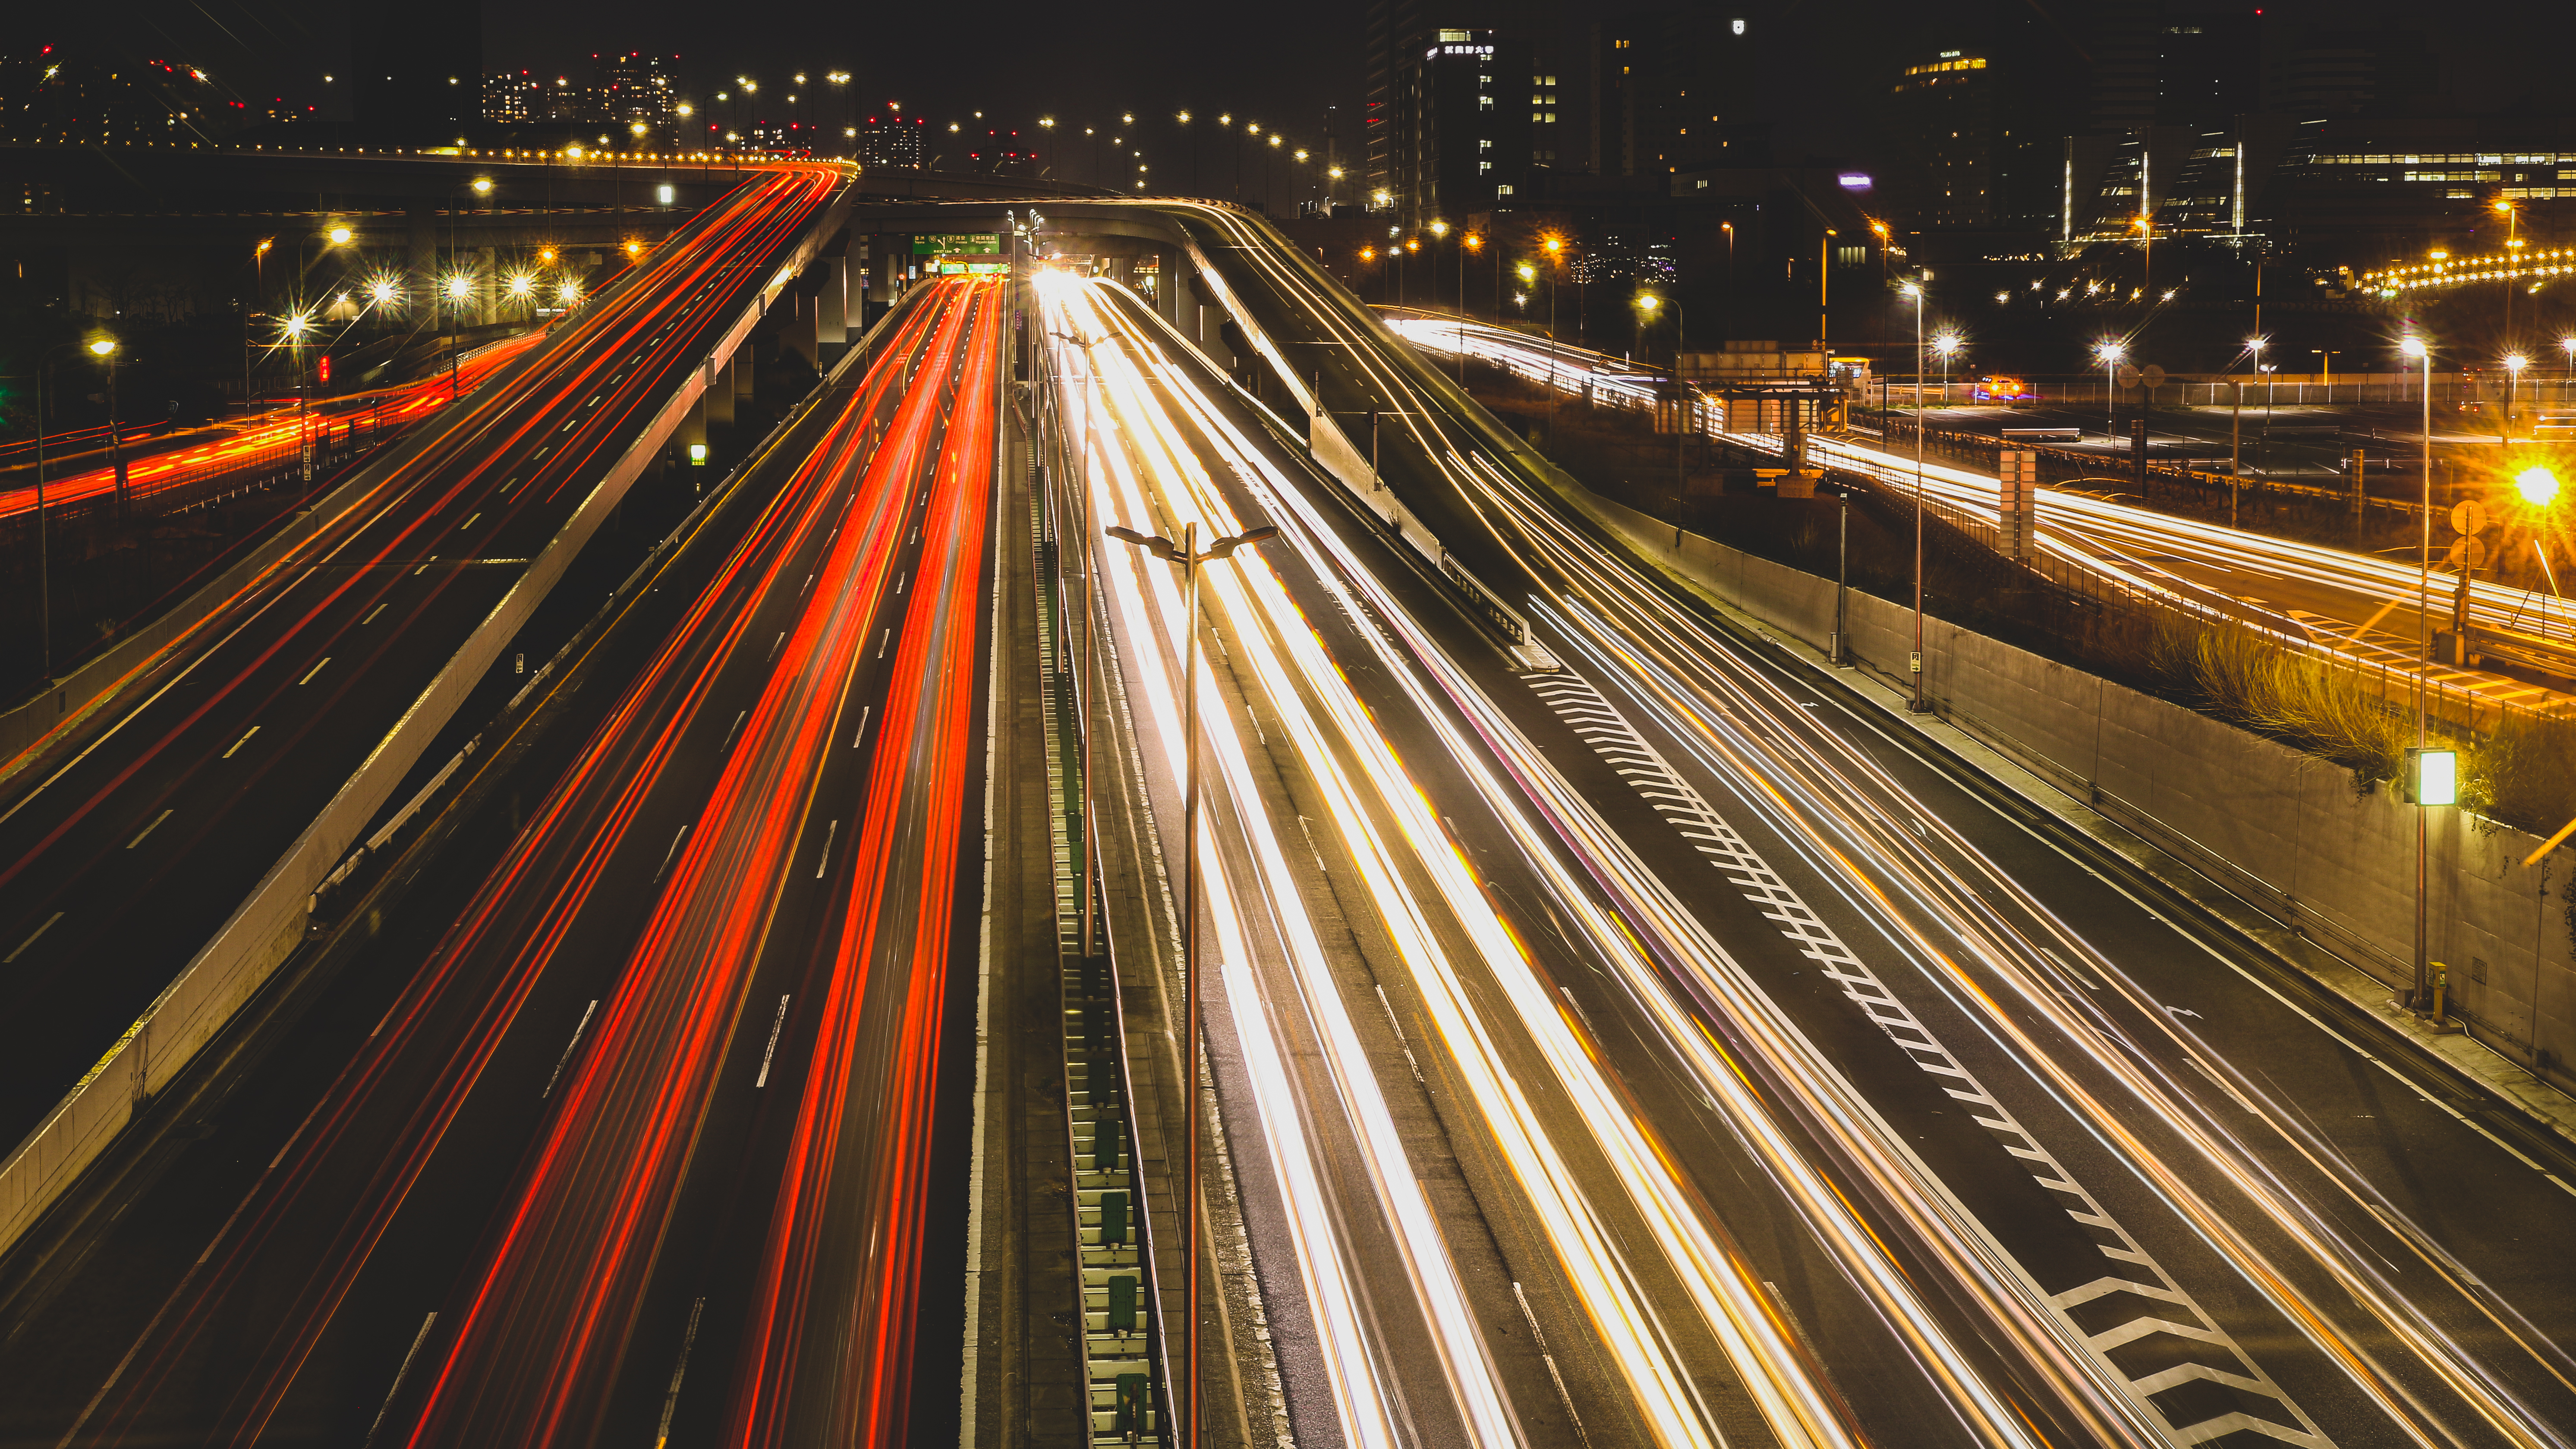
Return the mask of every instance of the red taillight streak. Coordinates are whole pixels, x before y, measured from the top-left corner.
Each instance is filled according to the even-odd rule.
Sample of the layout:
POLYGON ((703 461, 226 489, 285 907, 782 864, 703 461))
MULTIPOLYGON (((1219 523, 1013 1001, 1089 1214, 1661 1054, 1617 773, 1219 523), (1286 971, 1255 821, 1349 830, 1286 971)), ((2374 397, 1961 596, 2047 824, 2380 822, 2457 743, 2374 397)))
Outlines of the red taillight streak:
MULTIPOLYGON (((847 670, 866 645, 904 526, 935 412, 926 388, 905 399, 887 442, 859 487, 853 520, 835 539, 818 588, 784 649, 654 913, 532 1158, 527 1180, 432 1383, 411 1442, 547 1442, 588 1432, 641 1295, 779 892, 797 871, 813 782, 832 735, 847 670)), ((930 370, 944 366, 960 330, 952 314, 932 342, 930 370)))
POLYGON ((751 1449, 794 1442, 903 1443, 926 1174, 932 1078, 935 1074, 975 681, 976 599, 990 488, 997 304, 982 307, 964 381, 924 529, 923 575, 939 560, 939 582, 924 577, 907 610, 880 726, 853 863, 854 880, 763 1261, 759 1290, 734 1392, 733 1443, 751 1449), (870 1062, 860 1038, 893 1026, 892 1078, 863 1100, 882 1106, 873 1148, 852 1187, 876 1195, 859 1222, 834 1221, 835 1185, 847 1170, 842 1139, 859 1069, 870 1062), (805 1422, 795 1379, 809 1343, 846 1351, 853 1361, 829 1366, 829 1422, 805 1422), (856 1280, 816 1284, 818 1261, 838 1229, 845 1243, 864 1232, 877 1249, 856 1280), (891 1025, 865 1009, 878 964, 905 967, 902 1007, 891 1025))

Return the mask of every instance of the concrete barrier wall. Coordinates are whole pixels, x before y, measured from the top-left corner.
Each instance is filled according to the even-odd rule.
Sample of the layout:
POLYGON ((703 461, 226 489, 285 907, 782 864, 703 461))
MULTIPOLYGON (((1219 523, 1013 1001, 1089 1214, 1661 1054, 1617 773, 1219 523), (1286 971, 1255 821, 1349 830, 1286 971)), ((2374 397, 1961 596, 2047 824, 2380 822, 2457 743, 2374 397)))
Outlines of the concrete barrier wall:
MULTIPOLYGON (((2361 794, 2350 771, 2189 710, 1934 619, 1925 620, 1927 693, 1942 717, 2168 851, 2271 916, 2397 991, 2412 983, 2416 809, 2385 788, 2361 794)), ((2520 863, 2540 841, 2449 808, 2428 812, 2427 920, 2430 958, 2449 964, 2452 1008, 2474 1036, 2563 1090, 2576 1090, 2567 1058, 2576 1048, 2576 972, 2565 902, 2570 853, 2557 852, 2532 869, 2520 863)), ((1559 482, 1560 491, 1650 562, 1821 652, 1833 624, 1834 582, 1684 532, 1594 493, 1559 482)), ((1910 608, 1854 591, 1849 599, 1850 646, 1860 668, 1902 688, 1912 637, 1910 608)))
MULTIPOLYGON (((307 932, 307 900, 359 840, 366 826, 641 474, 695 408, 711 369, 689 369, 681 384, 521 577, 216 935, 0 1168, 0 1253, 6 1250, 148 1104, 151 1095, 175 1077, 259 990, 307 932)), ((730 360, 774 299, 839 227, 848 207, 847 193, 810 231, 804 243, 709 352, 718 365, 730 360)))

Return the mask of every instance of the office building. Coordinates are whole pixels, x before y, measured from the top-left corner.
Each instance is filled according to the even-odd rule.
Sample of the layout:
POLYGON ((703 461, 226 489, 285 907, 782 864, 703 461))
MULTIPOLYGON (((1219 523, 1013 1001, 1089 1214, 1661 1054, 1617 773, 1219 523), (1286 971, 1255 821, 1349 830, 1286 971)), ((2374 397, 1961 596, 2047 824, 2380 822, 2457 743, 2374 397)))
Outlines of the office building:
POLYGON ((1997 154, 1995 72, 1987 57, 1949 48, 1903 68, 1892 88, 1889 111, 1898 165, 1882 190, 1899 219, 1919 229, 1985 229, 1996 222, 1997 154))
POLYGON ((623 129, 641 121, 656 138, 671 135, 676 124, 677 92, 660 56, 630 53, 605 59, 599 66, 600 103, 606 121, 623 129))
POLYGON ((1445 29, 1436 31, 1419 56, 1396 68, 1396 118, 1389 157, 1391 185, 1399 212, 1417 224, 1441 216, 1462 217, 1516 196, 1526 184, 1532 149, 1524 83, 1532 73, 1526 45, 1491 30, 1445 29))
MULTIPOLYGON (((1558 87, 1572 67, 1557 45, 1563 26, 1558 0, 1365 0, 1362 42, 1365 98, 1344 179, 1359 198, 1410 214, 1427 215, 1399 175, 1399 155, 1421 138, 1407 139, 1408 87, 1418 88, 1417 71, 1436 45, 1466 43, 1438 40, 1443 31, 1470 31, 1497 36, 1519 68, 1495 72, 1497 105, 1519 105, 1518 80, 1532 81, 1529 154, 1514 162, 1520 169, 1579 165, 1578 113, 1558 87)), ((1422 174, 1418 158, 1405 164, 1409 174, 1422 174)))
POLYGON ((1593 25, 1591 46, 1589 170, 1599 176, 1668 178, 1681 172, 1716 167, 1766 164, 1768 157, 1767 127, 1757 118, 1759 85, 1755 61, 1761 28, 1740 8, 1663 5, 1630 12, 1593 25))
POLYGON ((924 138, 928 128, 926 120, 890 111, 884 114, 867 116, 859 125, 859 158, 863 166, 902 169, 919 169, 925 158, 924 138))
POLYGON ((517 73, 487 75, 483 78, 482 117, 486 122, 502 124, 523 124, 536 119, 543 100, 544 86, 525 70, 517 73))

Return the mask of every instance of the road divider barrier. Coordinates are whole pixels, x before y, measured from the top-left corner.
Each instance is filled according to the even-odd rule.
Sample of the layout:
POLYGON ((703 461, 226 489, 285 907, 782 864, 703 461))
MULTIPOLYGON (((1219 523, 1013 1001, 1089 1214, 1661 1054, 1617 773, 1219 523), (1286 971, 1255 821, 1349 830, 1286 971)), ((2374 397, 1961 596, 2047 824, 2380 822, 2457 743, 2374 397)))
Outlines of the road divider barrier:
MULTIPOLYGON (((304 939, 326 881, 349 876, 359 860, 352 850, 363 831, 648 467, 697 403, 707 371, 694 367, 494 608, 214 936, 0 1166, 0 1252, 4 1252, 255 996, 304 939)), ((810 262, 845 221, 852 195, 845 185, 832 203, 818 210, 785 268, 744 305, 709 352, 720 366, 753 334, 773 296, 810 262)), ((332 496, 353 507, 361 479, 332 496)))

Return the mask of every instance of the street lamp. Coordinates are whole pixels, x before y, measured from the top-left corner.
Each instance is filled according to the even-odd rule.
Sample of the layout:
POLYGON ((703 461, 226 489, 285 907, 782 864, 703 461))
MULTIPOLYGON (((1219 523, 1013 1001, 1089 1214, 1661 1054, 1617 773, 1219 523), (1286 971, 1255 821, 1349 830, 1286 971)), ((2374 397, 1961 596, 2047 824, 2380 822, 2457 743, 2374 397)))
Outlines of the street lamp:
MULTIPOLYGON (((2418 738, 2415 753, 2419 758, 2428 744, 2428 689, 2430 662, 2429 583, 2432 528, 2432 451, 2430 385, 2433 358, 2423 338, 2411 335, 2403 339, 2399 348, 2406 357, 2419 361, 2423 367, 2422 438, 2423 462, 2418 614, 2419 636, 2419 667, 2416 681, 2418 738)), ((2417 802, 2414 956, 2414 984, 2409 1006, 2420 1014, 2429 1009, 2426 903, 2427 855, 2425 805, 2419 788, 2417 802)))
POLYGON ((1200 1371, 1201 1147, 1204 1108, 1199 1072, 1202 1011, 1201 970, 1198 956, 1199 656, 1199 573, 1202 567, 1278 534, 1274 526, 1259 526, 1235 536, 1214 538, 1204 551, 1197 548, 1197 523, 1184 524, 1180 543, 1117 526, 1106 528, 1107 535, 1181 566, 1184 583, 1185 653, 1183 719, 1185 750, 1182 934, 1186 1024, 1184 1054, 1188 1060, 1188 1145, 1185 1171, 1189 1197, 1186 1234, 1186 1378, 1183 1445, 1203 1444, 1200 1371))
POLYGON ((2529 358, 2518 352, 2507 353, 2502 362, 2508 373, 2508 406, 2503 417, 2501 442, 2509 445, 2512 421, 2518 396, 2518 384, 2521 373, 2529 364, 2529 358))
POLYGON ((1949 372, 1954 355, 1963 345, 1963 340, 1957 332, 1945 330, 1933 337, 1931 344, 1933 351, 1943 360, 1945 372, 1943 397, 1945 409, 1949 402, 1948 391, 1950 384, 1949 372))
MULTIPOLYGON (((1676 354, 1672 373, 1675 409, 1674 426, 1676 441, 1676 511, 1687 492, 1686 440, 1691 428, 1691 409, 1682 361, 1686 337, 1686 312, 1682 303, 1676 298, 1672 303, 1676 316, 1676 354)), ((1640 293, 1637 303, 1646 321, 1650 322, 1665 299, 1653 293, 1640 293)), ((1796 458, 1784 458, 1791 468, 1799 466, 1796 458)))
POLYGON ((2106 439, 2116 443, 2116 420, 2114 387, 2116 367, 2126 356, 2125 344, 2114 341, 2106 341, 2096 345, 2096 356, 2106 373, 2106 439))
POLYGON ((1900 290, 1914 302, 1917 357, 1915 426, 1916 440, 1913 645, 1908 665, 1911 682, 1910 712, 1920 713, 1926 709, 1923 675, 1924 450, 1922 395, 1924 372, 1924 342, 1922 328, 1924 289, 1920 281, 1907 281, 1900 290))
POLYGON ((108 370, 109 435, 116 497, 120 516, 130 513, 127 466, 121 455, 121 432, 116 375, 119 344, 113 338, 101 337, 87 343, 88 350, 106 363, 108 370))
POLYGON ((457 354, 461 346, 460 328, 463 305, 470 295, 472 284, 470 275, 463 272, 451 273, 442 286, 442 291, 449 301, 450 329, 450 344, 451 398, 458 396, 460 389, 457 354))

